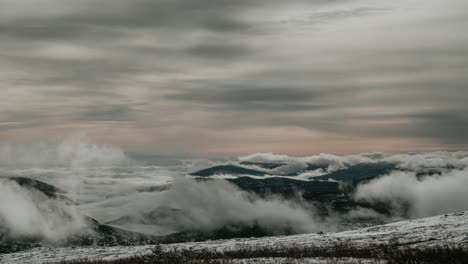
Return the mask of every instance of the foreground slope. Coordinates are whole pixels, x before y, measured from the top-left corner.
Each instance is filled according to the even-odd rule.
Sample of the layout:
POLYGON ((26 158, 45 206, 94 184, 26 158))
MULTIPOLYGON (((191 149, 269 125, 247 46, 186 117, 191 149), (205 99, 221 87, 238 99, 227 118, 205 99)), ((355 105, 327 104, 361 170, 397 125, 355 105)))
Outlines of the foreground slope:
POLYGON ((241 239, 218 241, 211 241, 196 243, 189 243, 173 244, 174 247, 185 247, 195 249, 210 249, 223 250, 232 248, 240 244, 244 246, 276 246, 281 247, 299 245, 322 246, 339 244, 344 243, 350 243, 355 246, 363 246, 396 243, 399 245, 406 245, 427 247, 445 243, 449 243, 460 244, 468 246, 468 211, 466 211, 413 220, 402 221, 384 225, 375 226, 367 228, 335 233, 320 233, 285 236, 247 239, 241 239))
MULTIPOLYGON (((238 239, 165 245, 164 249, 186 249, 195 250, 226 251, 240 247, 278 247, 311 246, 332 246, 347 243, 357 247, 366 247, 376 245, 398 244, 396 245, 424 248, 445 244, 454 244, 468 247, 468 211, 414 220, 404 221, 384 225, 344 232, 319 234, 309 234, 289 236, 248 239, 238 239)), ((87 247, 65 248, 37 248, 29 251, 10 254, 0 256, 0 263, 4 264, 17 263, 45 263, 57 261, 83 259, 115 259, 124 258, 129 256, 150 253, 152 246, 139 246, 121 247, 87 247)))

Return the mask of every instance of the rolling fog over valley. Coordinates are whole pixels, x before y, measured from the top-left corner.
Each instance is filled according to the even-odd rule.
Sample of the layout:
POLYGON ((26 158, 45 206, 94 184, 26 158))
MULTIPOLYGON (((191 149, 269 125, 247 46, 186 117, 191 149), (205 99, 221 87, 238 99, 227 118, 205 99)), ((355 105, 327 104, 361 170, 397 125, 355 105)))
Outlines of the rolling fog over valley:
MULTIPOLYGON (((0 214, 3 241, 23 240, 62 245, 85 243, 75 238, 88 233, 91 240, 100 232, 96 224, 125 231, 132 243, 145 243, 151 240, 177 242, 218 238, 264 236, 350 230, 367 226, 467 210, 468 189, 468 152, 426 152, 402 154, 370 153, 340 156, 325 154, 304 157, 259 153, 226 160, 193 159, 155 160, 133 158, 118 148, 93 144, 84 137, 73 137, 61 142, 0 146, 1 170, 0 214), (135 240, 135 234, 140 234, 140 238, 135 240)), ((122 242, 110 241, 105 243, 118 244, 122 242)), ((103 243, 100 239, 92 243, 103 243)))

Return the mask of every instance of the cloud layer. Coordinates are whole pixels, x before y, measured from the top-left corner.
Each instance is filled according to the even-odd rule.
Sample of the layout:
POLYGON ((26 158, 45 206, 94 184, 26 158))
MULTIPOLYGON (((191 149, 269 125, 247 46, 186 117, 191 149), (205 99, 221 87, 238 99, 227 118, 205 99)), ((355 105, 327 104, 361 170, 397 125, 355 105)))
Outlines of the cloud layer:
POLYGON ((359 187, 356 193, 356 199, 372 202, 381 202, 391 204, 394 211, 394 215, 402 217, 408 215, 413 218, 419 218, 459 211, 464 211, 468 209, 467 203, 468 199, 468 171, 466 170, 454 171, 438 176, 427 177, 419 179, 412 173, 397 172, 379 179, 370 182, 359 187))
MULTIPOLYGON (((87 215, 105 223, 125 218, 117 224, 125 228, 150 234, 163 234, 190 229, 213 230, 228 225, 257 225, 275 230, 300 232, 331 231, 346 228, 342 222, 354 223, 360 219, 376 219, 386 222, 407 217, 417 218, 467 209, 468 194, 468 152, 432 152, 401 154, 379 153, 367 153, 341 156, 329 154, 306 156, 295 156, 260 153, 239 157, 238 161, 277 162, 285 164, 268 172, 288 173, 300 171, 310 165, 326 167, 329 172, 360 164, 386 162, 396 164, 393 172, 358 186, 354 195, 355 201, 388 204, 392 210, 390 215, 382 215, 371 209, 358 207, 346 213, 330 212, 329 217, 319 217, 314 206, 300 201, 271 196, 263 198, 242 191, 230 183, 219 180, 205 182, 183 177, 201 167, 237 161, 214 161, 194 160, 180 161, 167 165, 161 165, 164 160, 145 160, 144 164, 133 161, 118 148, 94 145, 81 138, 75 138, 58 144, 29 144, 0 146, 0 176, 22 176, 43 181, 66 191, 66 196, 77 202, 78 206, 68 206, 59 201, 47 199, 43 194, 23 188, 12 182, 0 177, 0 225, 16 237, 39 237, 51 241, 58 241, 85 228, 82 215, 87 215)), ((298 175, 298 180, 309 180, 298 175)))
POLYGON ((464 26, 468 20, 466 1, 395 1, 383 4, 368 0, 304 1, 176 1, 158 0, 116 1, 0 0, 0 96, 8 99, 0 105, 0 139, 4 142, 33 142, 38 140, 51 141, 75 131, 83 131, 100 142, 119 145, 126 150, 159 154, 232 155, 262 151, 272 151, 299 154, 325 152, 348 153, 352 152, 451 149, 466 147, 468 127, 466 101, 468 42, 464 26))
POLYGON ((88 224, 83 216, 73 206, 67 205, 62 201, 49 199, 46 195, 34 190, 21 187, 15 182, 0 178, 0 235, 3 240, 5 237, 14 238, 31 238, 45 240, 49 242, 59 242, 88 230, 88 224))

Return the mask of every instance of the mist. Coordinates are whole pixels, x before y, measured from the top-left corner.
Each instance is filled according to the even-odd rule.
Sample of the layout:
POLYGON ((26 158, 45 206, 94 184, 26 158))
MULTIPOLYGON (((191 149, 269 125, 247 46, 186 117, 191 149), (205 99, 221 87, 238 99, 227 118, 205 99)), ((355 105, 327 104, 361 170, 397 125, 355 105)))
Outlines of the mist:
POLYGON ((131 161, 121 149, 113 147, 93 144, 87 136, 78 134, 66 138, 57 142, 43 142, 28 144, 0 144, 0 166, 10 168, 51 168, 58 167, 73 168, 90 167, 117 166, 129 164, 131 161))
MULTIPOLYGON (((158 235, 187 230, 196 230, 211 231, 227 226, 252 226, 257 225, 265 229, 280 232, 286 230, 296 233, 313 232, 321 230, 335 230, 334 225, 316 216, 315 208, 311 205, 274 196, 263 198, 241 190, 233 184, 223 180, 197 181, 184 174, 179 166, 173 170, 165 167, 141 165, 127 156, 118 148, 96 145, 84 137, 72 137, 56 143, 44 143, 0 146, 0 164, 4 165, 1 169, 3 176, 21 176, 43 181, 58 187, 66 191, 65 195, 79 204, 75 206, 51 199, 37 191, 25 188, 5 179, 1 181, 1 207, 2 225, 8 229, 11 236, 18 237, 39 237, 48 241, 59 241, 86 229, 85 215, 104 223, 110 222, 121 217, 131 216, 132 221, 116 225, 130 230, 147 234, 158 235), (152 219, 144 224, 139 224, 145 215, 161 208, 172 208, 178 213, 171 219, 152 219), (170 189, 162 192, 148 192, 143 190, 148 187, 170 185, 170 189), (21 221, 14 220, 21 217, 21 221)), ((184 162, 182 166, 197 167, 198 162, 184 162)), ((294 163, 287 166, 282 170, 303 165, 294 163)))
POLYGON ((468 151, 437 151, 433 152, 396 153, 375 152, 347 155, 342 156, 338 155, 323 153, 317 155, 307 156, 293 156, 270 153, 256 153, 238 157, 239 161, 270 162, 283 163, 289 166, 295 164, 294 167, 301 168, 306 167, 308 164, 325 166, 329 172, 334 171, 363 163, 369 163, 384 162, 396 164, 399 169, 406 170, 410 170, 415 171, 433 168, 455 168, 462 169, 468 166, 468 151))
POLYGON ((324 154, 302 157, 262 153, 239 157, 237 161, 186 160, 163 166, 133 160, 117 147, 97 145, 85 137, 75 136, 59 142, 0 145, 0 182, 0 228, 11 237, 34 237, 54 243, 90 229, 85 218, 90 216, 102 223, 150 235, 162 235, 188 230, 213 231, 228 226, 257 226, 280 234, 285 230, 295 233, 342 230, 351 227, 343 226, 343 222, 351 222, 364 218, 378 219, 382 222, 389 222, 406 218, 415 218, 468 209, 467 203, 468 199, 468 152, 441 152, 397 154, 387 153, 367 153, 343 156, 324 154), (307 180, 311 177, 347 168, 357 164, 387 162, 397 165, 394 171, 358 186, 353 196, 353 200, 374 203, 384 203, 390 206, 392 215, 384 215, 368 208, 355 208, 345 213, 332 212, 327 216, 321 215, 313 203, 300 200, 300 189, 295 199, 272 195, 261 197, 240 189, 236 185, 224 180, 199 180, 187 174, 197 169, 222 164, 238 164, 239 161, 275 162, 285 164, 271 170, 253 166, 272 175, 282 175, 302 171, 310 165, 319 165, 327 170, 307 171, 296 176, 298 180, 307 180), (77 204, 75 205, 51 198, 38 191, 20 186, 6 177, 19 176, 39 180, 57 187, 65 191, 64 195, 77 204), (437 169, 440 174, 417 176, 418 172, 437 169))
POLYGON ((468 171, 466 169, 453 171, 440 175, 435 175, 418 178, 415 173, 409 172, 396 172, 362 185, 358 187, 355 196, 356 200, 372 202, 382 202, 391 205, 395 216, 405 216, 407 213, 410 218, 418 218, 458 211, 468 210, 468 171))
MULTIPOLYGON (((0 144, 0 239, 35 239, 52 243, 60 243, 66 241, 70 236, 81 235, 91 231, 89 218, 73 202, 82 203, 87 197, 94 201, 103 198, 98 195, 91 195, 88 190, 90 184, 89 179, 97 175, 106 176, 115 168, 127 167, 134 162, 126 156, 122 150, 112 147, 93 144, 85 135, 74 135, 57 142, 41 142, 29 144, 0 144), (57 199, 49 196, 31 187, 21 186, 9 177, 24 177, 45 182, 65 191, 64 195, 65 199, 57 199)), ((112 183, 106 180, 106 184, 112 183)), ((117 186, 113 186, 114 191, 117 186)), ((105 195, 105 189, 102 193, 105 195)))
POLYGON ((272 196, 267 199, 260 198, 253 194, 242 191, 234 185, 222 180, 200 182, 187 178, 177 178, 174 182, 173 188, 164 195, 161 200, 161 205, 165 205, 170 207, 180 209, 185 215, 179 220, 178 225, 185 229, 198 229, 210 231, 228 225, 247 225, 251 226, 257 224, 262 227, 271 230, 292 230, 297 233, 318 231, 324 228, 324 224, 314 217, 315 212, 312 206, 305 207, 299 203, 272 196))
POLYGON ((5 230, 0 238, 4 235, 9 238, 23 238, 28 239, 32 238, 46 241, 56 243, 66 239, 70 236, 80 234, 87 230, 87 223, 84 217, 77 211, 75 207, 62 201, 51 199, 42 193, 32 189, 27 189, 10 180, 0 179, 0 226, 5 230))

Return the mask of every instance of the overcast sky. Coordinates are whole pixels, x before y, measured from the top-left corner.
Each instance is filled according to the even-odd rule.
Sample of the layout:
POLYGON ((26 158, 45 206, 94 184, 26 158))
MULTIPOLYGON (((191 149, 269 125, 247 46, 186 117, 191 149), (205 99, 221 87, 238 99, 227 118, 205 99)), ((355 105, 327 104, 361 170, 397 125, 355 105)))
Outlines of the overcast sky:
POLYGON ((272 152, 293 154, 342 153, 377 151, 409 151, 443 149, 465 149, 468 144, 468 0, 397 0, 393 1, 357 0, 35 0, 0 0, 0 143, 23 143, 54 140, 78 133, 84 133, 98 143, 117 145, 127 151, 171 155, 233 155, 257 152, 272 152))

